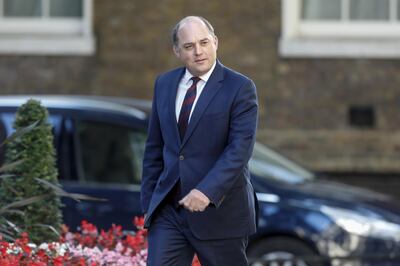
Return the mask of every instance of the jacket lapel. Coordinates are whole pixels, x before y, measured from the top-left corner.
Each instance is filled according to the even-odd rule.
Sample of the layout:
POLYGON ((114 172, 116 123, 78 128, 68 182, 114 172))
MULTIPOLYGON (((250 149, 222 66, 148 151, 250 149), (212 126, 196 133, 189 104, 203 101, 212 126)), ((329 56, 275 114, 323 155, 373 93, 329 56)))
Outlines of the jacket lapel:
MULTIPOLYGON (((185 72, 185 68, 182 68, 181 70, 177 72, 177 74, 170 82, 167 89, 171 90, 170 97, 168 105, 169 111, 168 110, 168 115, 173 132, 174 137, 175 136, 176 140, 178 143, 178 145, 181 145, 181 140, 178 128, 176 117, 176 106, 175 106, 178 87, 181 79, 185 72)), ((164 110, 160 110, 161 112, 164 110)))
MULTIPOLYGON (((196 104, 194 109, 184 137, 181 144, 180 148, 182 148, 190 137, 197 125, 203 113, 215 95, 218 91, 222 84, 221 82, 223 79, 223 66, 217 61, 215 68, 209 79, 206 84, 196 104)), ((179 132, 178 135, 179 137, 179 132)))

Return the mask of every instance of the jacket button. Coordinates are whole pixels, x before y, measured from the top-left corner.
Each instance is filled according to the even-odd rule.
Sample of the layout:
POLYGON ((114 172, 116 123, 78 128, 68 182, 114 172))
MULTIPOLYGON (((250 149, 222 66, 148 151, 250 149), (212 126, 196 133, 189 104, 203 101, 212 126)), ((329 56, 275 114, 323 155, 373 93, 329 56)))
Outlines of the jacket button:
POLYGON ((182 155, 180 155, 179 158, 179 160, 182 160, 180 161, 184 160, 184 156, 182 155))

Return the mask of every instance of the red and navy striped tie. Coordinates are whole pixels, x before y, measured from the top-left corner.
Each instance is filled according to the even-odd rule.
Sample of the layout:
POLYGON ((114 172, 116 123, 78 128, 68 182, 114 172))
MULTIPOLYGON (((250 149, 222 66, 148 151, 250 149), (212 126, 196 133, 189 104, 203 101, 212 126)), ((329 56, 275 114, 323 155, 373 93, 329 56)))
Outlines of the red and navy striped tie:
POLYGON ((181 139, 182 140, 185 134, 189 119, 192 107, 194 102, 196 98, 196 87, 199 80, 200 82, 200 78, 196 77, 192 77, 191 80, 193 80, 193 82, 189 89, 187 91, 181 108, 179 117, 178 122, 178 126, 181 139))

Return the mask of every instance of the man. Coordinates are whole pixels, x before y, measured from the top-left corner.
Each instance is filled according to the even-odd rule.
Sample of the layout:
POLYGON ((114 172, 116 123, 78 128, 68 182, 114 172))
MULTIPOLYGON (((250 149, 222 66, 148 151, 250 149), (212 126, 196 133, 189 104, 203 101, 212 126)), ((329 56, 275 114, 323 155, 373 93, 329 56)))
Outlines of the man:
POLYGON ((184 66, 161 75, 156 79, 153 103, 143 164, 142 192, 141 197, 143 210, 146 215, 145 226, 149 229, 148 265, 154 266, 173 265, 190 265, 195 252, 203 266, 248 265, 245 251, 247 244, 247 237, 256 231, 255 206, 255 199, 247 163, 252 153, 255 137, 258 109, 255 85, 250 79, 223 66, 217 59, 218 40, 210 23, 202 17, 189 16, 183 19, 175 26, 172 36, 174 53, 184 66))

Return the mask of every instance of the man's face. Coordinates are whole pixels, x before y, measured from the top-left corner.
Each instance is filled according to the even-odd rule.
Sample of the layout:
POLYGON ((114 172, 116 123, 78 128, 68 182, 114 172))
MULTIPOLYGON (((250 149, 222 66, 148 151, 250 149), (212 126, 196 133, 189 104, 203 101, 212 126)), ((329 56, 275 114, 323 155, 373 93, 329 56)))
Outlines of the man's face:
POLYGON ((182 23, 177 34, 178 38, 178 44, 174 48, 174 53, 182 62, 192 75, 196 76, 200 76, 208 72, 211 68, 216 60, 216 55, 218 44, 217 37, 210 33, 204 23, 199 20, 193 20, 182 23))

